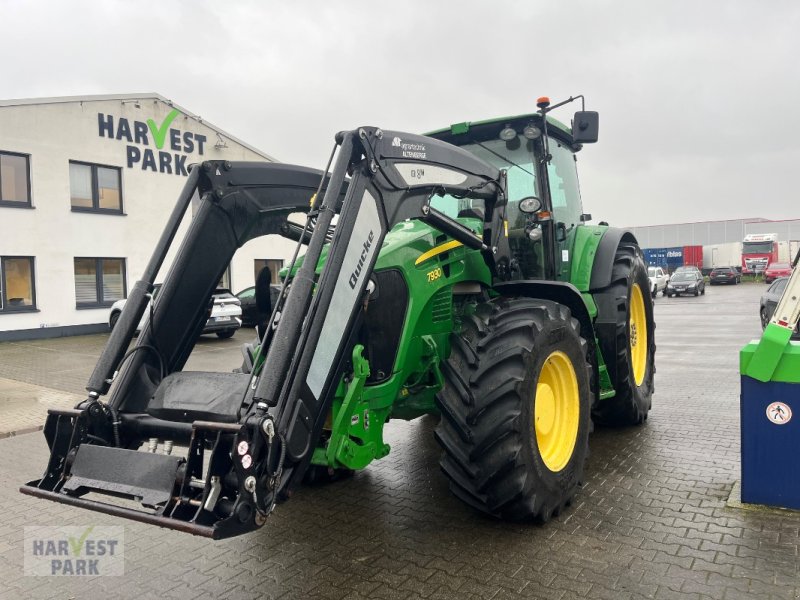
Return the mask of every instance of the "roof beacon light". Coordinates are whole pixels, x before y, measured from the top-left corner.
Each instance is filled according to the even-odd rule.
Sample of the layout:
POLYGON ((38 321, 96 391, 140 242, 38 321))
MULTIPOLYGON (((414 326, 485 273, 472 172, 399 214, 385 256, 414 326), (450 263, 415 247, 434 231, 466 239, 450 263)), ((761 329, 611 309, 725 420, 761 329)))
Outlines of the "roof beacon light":
POLYGON ((549 97, 544 96, 537 99, 537 107, 541 109, 545 109, 546 108, 550 105, 550 101, 549 97))

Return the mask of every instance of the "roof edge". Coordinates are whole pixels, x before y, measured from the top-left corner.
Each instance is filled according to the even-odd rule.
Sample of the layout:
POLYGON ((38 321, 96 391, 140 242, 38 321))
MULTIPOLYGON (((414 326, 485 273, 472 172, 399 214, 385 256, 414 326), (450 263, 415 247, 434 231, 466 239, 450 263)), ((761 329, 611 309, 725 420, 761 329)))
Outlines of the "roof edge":
POLYGON ((0 107, 29 106, 33 105, 84 102, 149 100, 156 100, 164 103, 180 111, 188 117, 213 130, 237 144, 263 157, 271 162, 279 162, 276 158, 243 141, 232 135, 165 97, 155 92, 147 92, 136 94, 109 94, 73 96, 0 100, 0 107))

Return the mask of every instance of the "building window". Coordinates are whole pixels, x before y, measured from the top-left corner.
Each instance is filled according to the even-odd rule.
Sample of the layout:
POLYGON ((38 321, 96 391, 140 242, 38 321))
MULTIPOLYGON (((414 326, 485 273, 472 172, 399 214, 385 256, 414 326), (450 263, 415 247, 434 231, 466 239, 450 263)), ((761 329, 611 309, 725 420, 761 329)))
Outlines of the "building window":
POLYGON ((0 312, 12 312, 36 310, 36 304, 34 274, 34 257, 17 257, 5 256, 0 258, 0 312))
POLYGON ((21 207, 27 208, 31 206, 30 179, 29 156, 21 154, 0 151, 0 206, 21 207))
POLYGON ((118 300, 126 297, 125 259, 119 258, 75 258, 74 263, 76 306, 80 308, 88 308, 109 306, 118 300))
POLYGON ((280 283, 279 272, 283 267, 284 261, 281 259, 254 259, 254 277, 257 282, 258 276, 262 269, 266 267, 270 268, 271 278, 271 283, 276 284, 280 283))
POLYGON ((69 161, 70 181, 71 205, 73 211, 113 213, 122 214, 121 168, 69 161))
POLYGON ((218 283, 216 288, 220 289, 231 290, 231 265, 229 264, 218 283))

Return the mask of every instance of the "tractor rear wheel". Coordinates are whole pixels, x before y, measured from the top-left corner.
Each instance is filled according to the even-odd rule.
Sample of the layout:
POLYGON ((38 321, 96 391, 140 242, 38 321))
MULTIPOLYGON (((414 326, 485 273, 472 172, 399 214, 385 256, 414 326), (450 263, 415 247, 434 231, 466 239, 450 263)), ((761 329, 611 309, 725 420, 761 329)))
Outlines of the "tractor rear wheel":
POLYGON ((591 367, 587 360, 587 342, 580 335, 579 325, 566 306, 548 301, 525 298, 501 298, 475 305, 473 314, 463 317, 460 334, 453 334, 451 355, 444 367, 446 384, 436 399, 442 416, 435 435, 444 451, 440 463, 454 494, 473 508, 503 519, 547 521, 571 501, 581 481, 588 448, 592 406, 591 367))
POLYGON ((649 280, 641 251, 636 244, 622 243, 617 250, 612 270, 611 285, 594 295, 598 311, 597 322, 613 323, 613 339, 603 339, 601 332, 600 345, 614 379, 615 396, 597 402, 593 412, 594 421, 602 424, 619 426, 640 424, 646 419, 651 406, 654 388, 655 354, 653 304, 645 290, 649 280))

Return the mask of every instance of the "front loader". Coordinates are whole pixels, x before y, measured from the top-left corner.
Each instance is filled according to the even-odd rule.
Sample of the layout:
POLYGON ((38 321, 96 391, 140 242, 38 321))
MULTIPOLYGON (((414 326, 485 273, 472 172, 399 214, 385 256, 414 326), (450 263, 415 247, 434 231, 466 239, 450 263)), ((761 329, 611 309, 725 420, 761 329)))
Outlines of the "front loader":
POLYGON ((390 453, 382 432, 391 418, 412 419, 428 413, 442 415, 435 435, 443 449, 441 465, 455 495, 479 510, 504 519, 546 521, 571 501, 582 479, 592 420, 613 424, 639 424, 646 418, 653 389, 654 360, 653 313, 641 251, 630 232, 586 224, 580 205, 574 156, 581 144, 596 141, 597 114, 579 110, 572 130, 547 116, 550 102, 542 98, 536 114, 477 123, 462 123, 426 136, 364 127, 338 134, 331 161, 323 172, 290 165, 209 161, 195 166, 142 278, 135 286, 88 383, 88 398, 72 410, 51 410, 43 430, 52 454, 43 477, 20 488, 30 495, 218 539, 242 534, 262 526, 270 512, 308 475, 360 469, 390 453), (259 342, 244 349, 244 366, 234 374, 182 371, 206 319, 209 297, 237 249, 256 236, 283 234, 299 243, 259 342), (151 297, 154 281, 194 193, 201 202, 156 300, 151 297), (146 311, 150 317, 134 346, 128 349, 137 323, 146 311), (304 213, 304 225, 292 217, 304 213))

